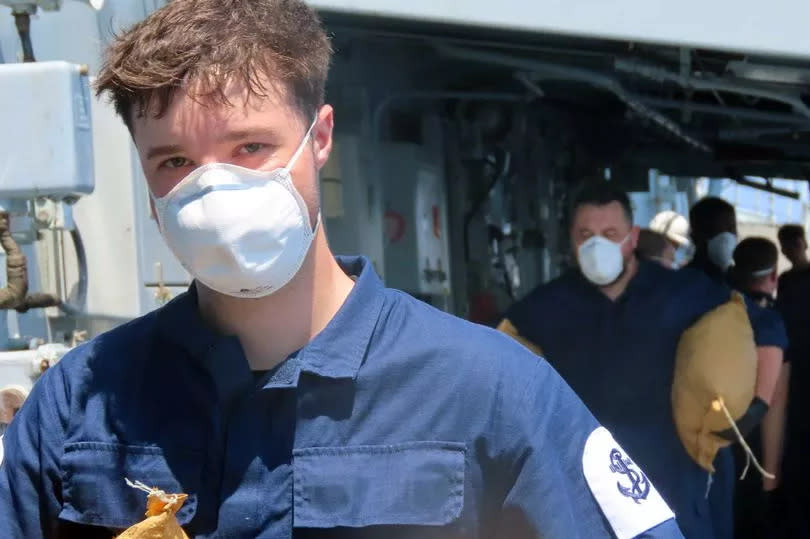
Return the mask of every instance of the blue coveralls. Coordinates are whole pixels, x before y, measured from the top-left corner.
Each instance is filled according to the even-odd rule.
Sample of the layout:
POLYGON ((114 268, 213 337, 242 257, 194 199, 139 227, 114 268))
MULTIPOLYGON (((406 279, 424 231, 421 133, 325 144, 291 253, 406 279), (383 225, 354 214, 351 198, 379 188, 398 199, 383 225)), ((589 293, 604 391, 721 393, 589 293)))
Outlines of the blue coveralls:
MULTIPOLYGON (((676 348, 682 333, 708 311, 729 300, 731 290, 714 282, 699 272, 688 269, 673 271, 647 261, 640 261, 639 270, 622 295, 613 302, 575 270, 537 289, 512 307, 506 315, 520 335, 540 347, 544 355, 595 415, 647 472, 673 510, 684 535, 691 539, 714 539, 725 536, 726 531, 717 531, 707 497, 708 474, 690 459, 677 435, 672 418, 671 393, 676 348)), ((731 521, 731 491, 725 493, 729 513, 726 520, 731 521)))
MULTIPOLYGON (((550 366, 502 334, 448 316, 400 292, 385 289, 365 259, 341 259, 345 271, 356 278, 356 285, 334 320, 312 342, 257 382, 236 339, 213 334, 201 322, 193 289, 157 311, 103 335, 72 352, 42 377, 5 436, 5 460, 0 468, 0 521, 6 538, 34 539, 72 532, 83 538, 103 537, 143 519, 146 495, 125 485, 124 478, 190 496, 177 516, 191 537, 264 538, 484 538, 611 538, 607 520, 583 476, 583 447, 599 424, 550 366)), ((658 523, 640 537, 682 537, 673 519, 658 523)), ((598 461, 610 488, 623 482, 623 460, 612 473, 608 454, 598 461)), ((643 514, 643 500, 624 498, 617 489, 611 502, 643 514)))

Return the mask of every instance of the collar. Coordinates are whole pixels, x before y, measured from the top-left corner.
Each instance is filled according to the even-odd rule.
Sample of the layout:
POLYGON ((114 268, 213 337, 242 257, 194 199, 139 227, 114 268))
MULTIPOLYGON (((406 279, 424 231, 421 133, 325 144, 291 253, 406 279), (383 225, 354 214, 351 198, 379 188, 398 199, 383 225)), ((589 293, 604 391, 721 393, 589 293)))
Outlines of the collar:
POLYGON ((582 273, 578 268, 573 268, 571 276, 584 293, 597 296, 602 299, 612 304, 617 304, 626 301, 630 296, 638 294, 643 294, 655 287, 657 280, 656 276, 659 271, 668 271, 657 264, 637 257, 637 269, 636 273, 630 280, 622 293, 613 301, 601 291, 598 286, 590 282, 582 273))
MULTIPOLYGON (((384 303, 384 286, 367 259, 360 257, 335 257, 342 269, 355 279, 355 285, 343 305, 324 330, 302 349, 292 355, 268 374, 263 387, 295 386, 301 371, 328 378, 341 379, 355 379, 364 358, 384 303)), ((193 283, 188 291, 178 296, 157 312, 157 328, 162 337, 189 353, 192 357, 201 361, 217 382, 229 386, 253 379, 237 338, 221 335, 205 325, 199 313, 196 289, 193 283)))
POLYGON ((727 284, 728 280, 728 274, 721 269, 712 262, 711 262, 707 256, 701 253, 697 253, 687 267, 698 270, 704 273, 717 283, 727 284))

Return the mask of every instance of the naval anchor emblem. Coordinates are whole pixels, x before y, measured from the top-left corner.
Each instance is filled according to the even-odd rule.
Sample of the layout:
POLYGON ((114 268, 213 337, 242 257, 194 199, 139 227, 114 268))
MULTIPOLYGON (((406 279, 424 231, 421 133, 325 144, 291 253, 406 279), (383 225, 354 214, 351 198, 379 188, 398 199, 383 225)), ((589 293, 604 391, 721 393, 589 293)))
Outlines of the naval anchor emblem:
POLYGON ((620 493, 625 496, 633 499, 635 503, 639 504, 648 497, 650 490, 650 483, 646 476, 635 466, 631 459, 624 457, 619 449, 613 448, 610 453, 610 470, 615 473, 625 476, 630 483, 624 486, 621 481, 617 481, 617 487, 620 493))

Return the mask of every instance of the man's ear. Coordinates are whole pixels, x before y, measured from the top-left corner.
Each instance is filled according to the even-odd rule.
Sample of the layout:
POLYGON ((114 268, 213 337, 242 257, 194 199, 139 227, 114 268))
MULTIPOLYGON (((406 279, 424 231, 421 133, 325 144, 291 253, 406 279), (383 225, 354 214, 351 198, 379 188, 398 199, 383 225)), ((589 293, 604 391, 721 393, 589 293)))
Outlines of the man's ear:
POLYGON ((316 167, 319 171, 325 165, 329 158, 332 148, 333 139, 332 139, 334 124, 334 113, 333 108, 329 105, 324 105, 320 110, 318 114, 318 119, 313 131, 312 135, 314 150, 314 158, 316 167))
POLYGON ((632 226, 630 234, 630 240, 633 250, 637 249, 640 232, 640 226, 632 226))

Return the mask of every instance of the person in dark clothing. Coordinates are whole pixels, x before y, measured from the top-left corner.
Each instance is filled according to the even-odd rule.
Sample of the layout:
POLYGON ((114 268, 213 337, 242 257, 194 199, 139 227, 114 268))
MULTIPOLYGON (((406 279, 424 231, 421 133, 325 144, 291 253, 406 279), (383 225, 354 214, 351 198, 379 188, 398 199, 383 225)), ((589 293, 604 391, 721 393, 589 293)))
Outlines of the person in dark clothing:
MULTIPOLYGON (((783 523, 776 508, 771 502, 778 498, 777 488, 781 479, 781 466, 784 442, 787 397, 790 372, 789 365, 783 365, 770 406, 760 426, 754 429, 746 438, 755 455, 762 463, 765 469, 775 474, 774 478, 761 478, 757 473, 747 474, 737 485, 735 496, 735 525, 737 539, 757 539, 772 538, 783 523)), ((730 283, 763 309, 762 317, 773 328, 784 327, 781 317, 775 307, 774 295, 776 291, 778 279, 778 251, 776 245, 767 238, 751 237, 741 241, 734 251, 734 264, 729 273, 730 283)), ((737 472, 741 474, 747 466, 747 457, 739 445, 734 445, 737 472)))
POLYGON ((700 270, 714 280, 718 282, 725 282, 727 272, 733 262, 733 253, 737 243, 737 232, 736 213, 734 207, 723 199, 712 197, 707 197, 696 203, 691 209, 689 214, 691 234, 695 249, 695 255, 688 266, 700 270))
POLYGON ((640 258, 653 261, 658 263, 669 269, 677 269, 678 267, 675 259, 676 255, 676 247, 665 235, 648 229, 640 229, 638 243, 636 249, 636 253, 640 258))
POLYGON ((333 144, 334 111, 324 100, 332 44, 314 9, 302 0, 173 0, 112 40, 96 82, 98 92, 109 95, 132 136, 162 238, 194 280, 188 290, 164 306, 75 348, 41 377, 3 437, 4 460, 0 465, 0 539, 112 538, 143 518, 147 497, 124 480, 143 481, 155 490, 188 495, 176 518, 189 538, 431 539, 468 537, 628 539, 682 539, 674 515, 647 477, 547 362, 500 334, 443 313, 406 294, 386 288, 367 258, 333 256, 321 218, 318 173, 326 164, 333 144))
POLYGON ((808 246, 806 240, 804 228, 800 225, 796 224, 788 224, 781 226, 778 232, 778 237, 782 254, 790 261, 792 267, 780 275, 779 279, 778 294, 782 295, 791 281, 796 277, 806 273, 810 268, 810 259, 808 259, 807 250, 808 246))
MULTIPOLYGON (((626 194, 607 183, 597 183, 584 188, 575 199, 571 212, 570 241, 578 265, 558 278, 535 289, 509 309, 498 328, 547 358, 601 421, 615 432, 618 442, 627 446, 672 506, 686 538, 723 539, 731 538, 732 483, 711 486, 711 500, 706 499, 708 474, 690 458, 675 430, 671 397, 676 352, 682 334, 701 317, 729 300, 731 290, 695 270, 683 269, 676 271, 638 257, 638 229, 633 226, 632 208, 626 194), (715 497, 722 500, 725 513, 710 506, 715 497)), ((759 345, 769 344, 769 335, 757 332, 756 337, 759 345)))
POLYGON ((779 240, 782 252, 792 264, 792 268, 780 275, 776 305, 784 320, 790 342, 785 356, 791 367, 787 416, 787 428, 782 473, 783 479, 773 498, 784 511, 786 526, 785 537, 810 537, 810 495, 806 487, 810 479, 810 469, 805 460, 810 451, 810 423, 806 411, 810 405, 807 389, 810 385, 810 369, 807 360, 810 355, 810 335, 807 330, 810 325, 810 264, 806 253, 807 247, 804 229, 799 225, 786 225, 779 229, 779 240))
MULTIPOLYGON (((729 270, 734 262, 733 254, 738 242, 735 208, 725 200, 715 197, 706 197, 697 202, 690 210, 690 231, 695 248, 695 255, 688 267, 702 272, 719 285, 729 287, 729 270)), ((747 310, 756 335, 758 357, 757 396, 745 418, 745 422, 750 426, 758 423, 764 415, 775 390, 783 360, 782 350, 786 344, 782 325, 772 323, 771 315, 750 298, 746 297, 747 310)), ((723 535, 728 537, 733 534, 733 512, 729 497, 722 494, 733 489, 735 481, 735 466, 732 451, 729 447, 720 451, 715 461, 714 485, 710 493, 710 505, 713 513, 725 516, 727 529, 723 535)))

